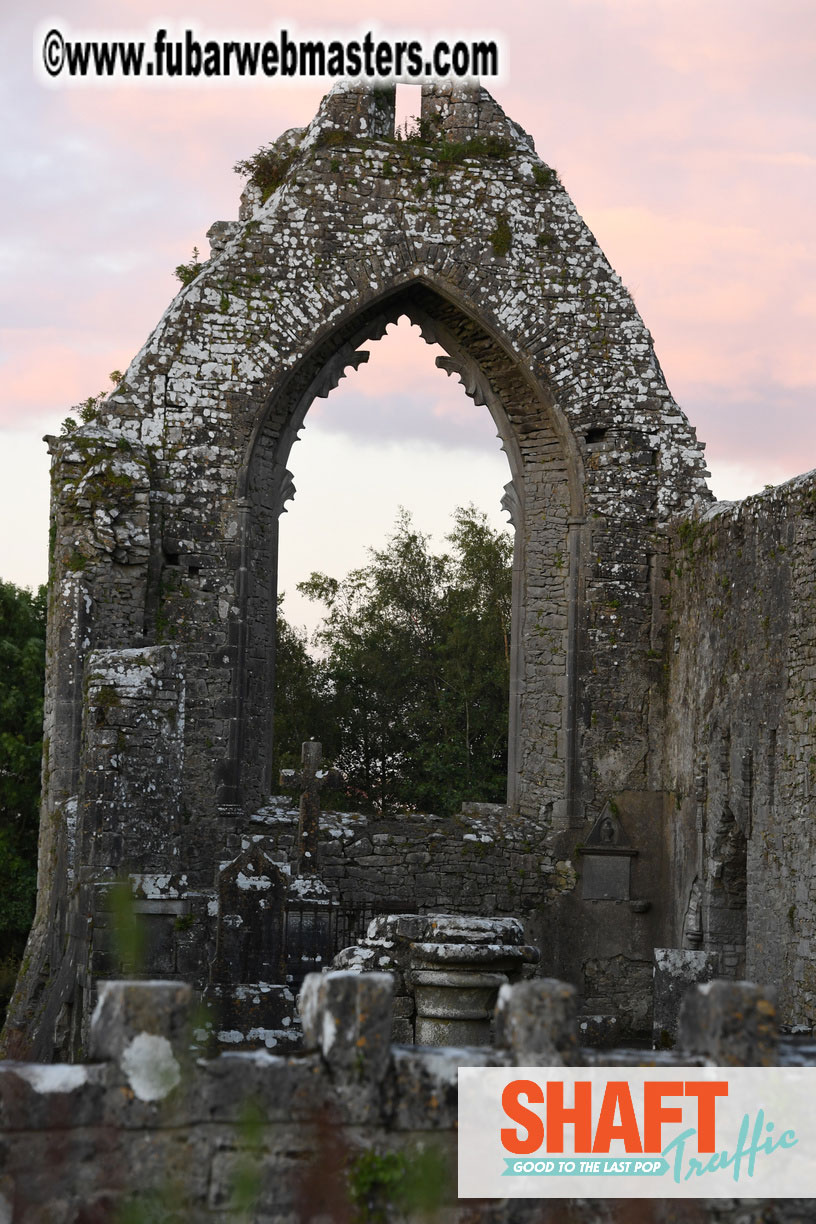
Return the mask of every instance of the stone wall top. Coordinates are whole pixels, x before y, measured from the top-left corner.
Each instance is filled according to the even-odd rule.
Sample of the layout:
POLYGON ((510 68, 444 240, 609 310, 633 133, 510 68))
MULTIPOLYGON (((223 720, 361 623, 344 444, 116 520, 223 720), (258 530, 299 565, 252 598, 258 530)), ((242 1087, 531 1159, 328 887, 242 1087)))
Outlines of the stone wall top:
MULTIPOLYGON (((177 983, 119 982, 106 985, 93 1024, 93 1053, 104 1061, 79 1066, 0 1063, 0 1208, 9 1224, 43 1220, 113 1219, 115 1211, 152 1211, 152 1218, 215 1222, 232 1220, 239 1205, 256 1224, 310 1219, 318 1209, 312 1196, 326 1187, 331 1215, 360 1203, 363 1186, 386 1222, 405 1219, 396 1185, 416 1174, 438 1186, 434 1201, 452 1221, 486 1224, 511 1218, 501 1204, 457 1204, 455 1175, 458 1066, 529 1065, 530 1058, 557 1066, 578 1061, 573 992, 561 982, 529 981, 503 991, 501 1013, 502 1050, 389 1047, 391 992, 389 975, 334 973, 307 978, 302 1003, 310 1053, 286 1058, 266 1054, 224 1054, 212 1061, 189 1062, 189 1036, 195 1023, 188 991, 177 983), (391 1201, 375 1175, 377 1168, 390 1170, 391 1201)), ((771 1016, 762 993, 749 984, 717 983, 697 990, 696 1006, 686 1012, 686 1031, 696 1050, 710 1057, 725 1033, 760 1015, 758 1034, 771 1016)), ((541 1203, 516 1202, 511 1219, 526 1224, 541 1219, 541 1203)), ((699 1220, 731 1221, 728 1205, 697 1203, 699 1220)), ((589 1201, 580 1219, 586 1224, 609 1224, 606 1205, 589 1201)), ((603 1054, 606 1065, 632 1065, 632 1051, 603 1054)), ((699 1057, 663 1054, 663 1065, 699 1065, 699 1057)), ((744 1041, 729 1059, 755 1060, 755 1046, 744 1041)), ((739 1214, 740 1222, 768 1219, 758 1214, 739 1214)))

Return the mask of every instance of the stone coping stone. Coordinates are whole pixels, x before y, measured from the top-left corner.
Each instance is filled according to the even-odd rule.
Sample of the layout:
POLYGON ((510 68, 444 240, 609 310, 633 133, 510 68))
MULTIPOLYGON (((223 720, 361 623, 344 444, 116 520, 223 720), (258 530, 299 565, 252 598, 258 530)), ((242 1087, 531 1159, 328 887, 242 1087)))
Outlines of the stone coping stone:
POLYGON ((446 969, 412 971, 409 975, 410 981, 414 986, 447 987, 458 989, 465 989, 498 988, 507 982, 506 974, 498 972, 483 972, 461 971, 446 969))
POLYGON ((540 958, 539 950, 529 945, 449 943, 442 944, 418 942, 411 945, 412 964, 418 967, 423 967, 423 962, 430 967, 437 965, 452 965, 456 964, 509 966, 516 968, 525 963, 536 964, 540 958))
POLYGON ((411 942, 473 944, 506 944, 519 945, 524 942, 524 930, 521 922, 515 918, 496 918, 443 914, 388 914, 375 917, 369 924, 367 934, 368 939, 403 939, 411 942))

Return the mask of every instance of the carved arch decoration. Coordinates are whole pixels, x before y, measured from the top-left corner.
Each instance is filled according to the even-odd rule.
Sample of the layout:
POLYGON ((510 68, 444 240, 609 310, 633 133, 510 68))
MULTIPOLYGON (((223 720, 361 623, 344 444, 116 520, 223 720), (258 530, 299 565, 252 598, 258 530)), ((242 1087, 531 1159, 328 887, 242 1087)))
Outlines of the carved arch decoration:
MULTIPOLYGON (((549 492, 560 504, 560 518, 556 520, 567 561, 558 597, 568 626, 564 641, 547 657, 558 660, 566 680, 566 699, 560 710, 557 765, 549 785, 557 795, 563 774, 563 794, 568 806, 572 797, 576 713, 579 543, 577 530, 584 522, 582 458, 572 432, 545 386, 533 379, 486 320, 479 319, 472 303, 456 301, 449 287, 436 286, 428 276, 416 276, 365 306, 348 312, 348 317, 319 337, 287 380, 272 394, 252 436, 237 487, 242 507, 246 507, 242 521, 242 556, 255 558, 258 570, 253 581, 241 575, 238 584, 245 602, 241 619, 247 626, 247 638, 236 661, 234 685, 243 702, 234 721, 230 750, 238 792, 242 762, 247 756, 247 730, 257 756, 257 747, 269 733, 268 713, 274 702, 274 657, 268 644, 263 679, 256 673, 251 691, 246 688, 247 659, 253 657, 251 630, 275 612, 278 518, 295 488, 288 457, 314 399, 328 396, 349 368, 357 368, 370 357, 359 345, 382 338, 390 324, 405 315, 426 341, 444 349, 436 364, 448 374, 458 376, 466 395, 490 411, 509 462, 511 478, 501 499, 515 530, 513 574, 507 801, 511 811, 523 804, 530 808, 522 763, 525 722, 523 708, 528 666, 534 674, 536 650, 525 632, 525 613, 528 603, 526 563, 526 483, 531 478, 530 443, 524 437, 534 431, 547 435, 548 446, 558 452, 558 471, 552 474, 549 492), (265 589, 262 573, 270 576, 265 589)), ((262 787, 274 788, 274 780, 267 774, 262 787)), ((262 752, 271 759, 270 741, 262 752)), ((544 580, 539 565, 535 581, 544 580)))

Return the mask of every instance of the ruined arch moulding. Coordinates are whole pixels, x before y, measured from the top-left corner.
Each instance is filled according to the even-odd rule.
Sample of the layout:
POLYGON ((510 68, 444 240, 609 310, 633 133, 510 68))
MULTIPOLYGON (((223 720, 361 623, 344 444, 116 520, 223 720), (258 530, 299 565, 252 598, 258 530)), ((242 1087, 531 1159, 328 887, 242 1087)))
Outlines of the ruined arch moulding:
MULTIPOLYGON (((491 412, 509 460, 512 478, 505 491, 504 503, 516 528, 513 656, 511 666, 511 754, 508 770, 508 804, 511 810, 534 811, 557 795, 565 768, 565 750, 553 752, 551 793, 542 791, 542 780, 521 769, 520 730, 524 723, 522 696, 541 668, 541 651, 524 653, 521 626, 528 599, 525 565, 525 508, 547 520, 543 531, 548 551, 556 554, 565 547, 570 524, 582 521, 581 459, 568 428, 544 389, 532 383, 506 345, 487 330, 486 321, 472 318, 472 305, 428 268, 414 269, 407 283, 403 268, 392 278, 395 283, 361 308, 356 301, 313 344, 286 382, 272 395, 251 439, 248 460, 238 481, 248 506, 246 551, 257 577, 242 616, 251 634, 267 639, 269 591, 275 588, 277 526, 281 507, 293 490, 293 478, 286 465, 290 448, 315 397, 329 394, 347 367, 364 362, 369 354, 358 346, 383 335, 388 325, 404 315, 418 326, 424 339, 446 350, 438 364, 461 379, 467 394, 491 412), (545 500, 525 487, 523 435, 535 429, 541 436, 536 445, 549 480, 545 500)), ((248 700, 236 732, 236 744, 249 735, 254 745, 266 746, 273 685, 271 659, 253 700, 248 700)), ((571 608, 567 566, 553 576, 551 598, 576 632, 574 600, 571 608)), ((248 776, 240 764, 245 754, 233 748, 235 796, 248 776)), ((568 745, 574 732, 566 702, 561 703, 562 744, 568 745)), ((556 664, 566 676, 569 634, 553 648, 562 653, 556 664)), ((267 795, 276 783, 267 775, 261 791, 267 795)), ((255 759, 260 771, 263 747, 255 759)), ((528 440, 526 453, 536 453, 528 440)), ((564 778, 564 795, 571 779, 564 778)))
MULTIPOLYGON (((649 1025, 653 948, 681 944, 691 888, 709 926, 692 937, 736 972, 753 953, 743 887, 718 892, 701 823, 707 795, 723 807, 726 791, 743 840, 773 811, 768 788, 789 785, 777 760, 788 725, 775 714, 773 747, 758 719, 733 732, 737 696, 698 707, 716 670, 716 643, 701 682, 699 644, 711 621, 706 591, 718 562, 713 543, 699 566, 683 569, 682 555, 710 533, 726 548, 734 530, 757 534, 757 516, 711 515, 701 447, 665 384, 649 335, 630 297, 529 138, 480 87, 423 87, 423 143, 394 140, 394 91, 333 88, 308 128, 287 132, 275 144, 280 182, 266 199, 250 184, 236 220, 211 227, 211 257, 168 309, 95 423, 51 442, 54 497, 40 890, 37 917, 6 1030, 6 1047, 42 1058, 79 1051, 98 976, 122 972, 107 944, 110 881, 125 874, 151 931, 148 972, 186 978, 205 990, 218 936, 217 868, 251 843, 278 861, 291 851, 291 823, 267 815, 278 517, 291 488, 287 454, 310 403, 367 356, 359 347, 403 313, 446 352, 440 362, 494 416, 512 467, 506 501, 517 529, 509 811, 491 827, 476 882, 461 824, 415 819, 390 831, 401 855, 414 850, 423 867, 360 871, 365 829, 342 835, 342 870, 334 874, 340 913, 366 908, 384 879, 390 908, 519 914, 544 953, 542 969, 576 982, 589 1009, 618 1013, 636 1031, 649 1025), (603 814, 632 870, 610 896, 582 857, 603 814), (714 764, 707 742, 730 728, 714 764), (678 608, 696 631, 678 629, 678 608)), ((790 955, 781 926, 755 964, 790 955)), ((792 1012, 805 998, 791 991, 792 1012)))

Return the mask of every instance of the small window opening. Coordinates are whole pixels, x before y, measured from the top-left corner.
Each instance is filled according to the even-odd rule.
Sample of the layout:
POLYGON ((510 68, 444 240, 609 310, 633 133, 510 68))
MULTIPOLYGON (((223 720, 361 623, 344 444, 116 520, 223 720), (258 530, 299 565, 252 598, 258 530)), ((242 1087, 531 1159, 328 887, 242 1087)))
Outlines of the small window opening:
POLYGON ((585 439, 587 446, 597 445, 603 442, 606 436, 607 430, 603 427, 593 427, 586 432, 585 439))
POLYGON ((395 134, 404 138, 414 135, 419 131, 419 120, 421 113, 421 85, 397 84, 395 95, 395 134))

